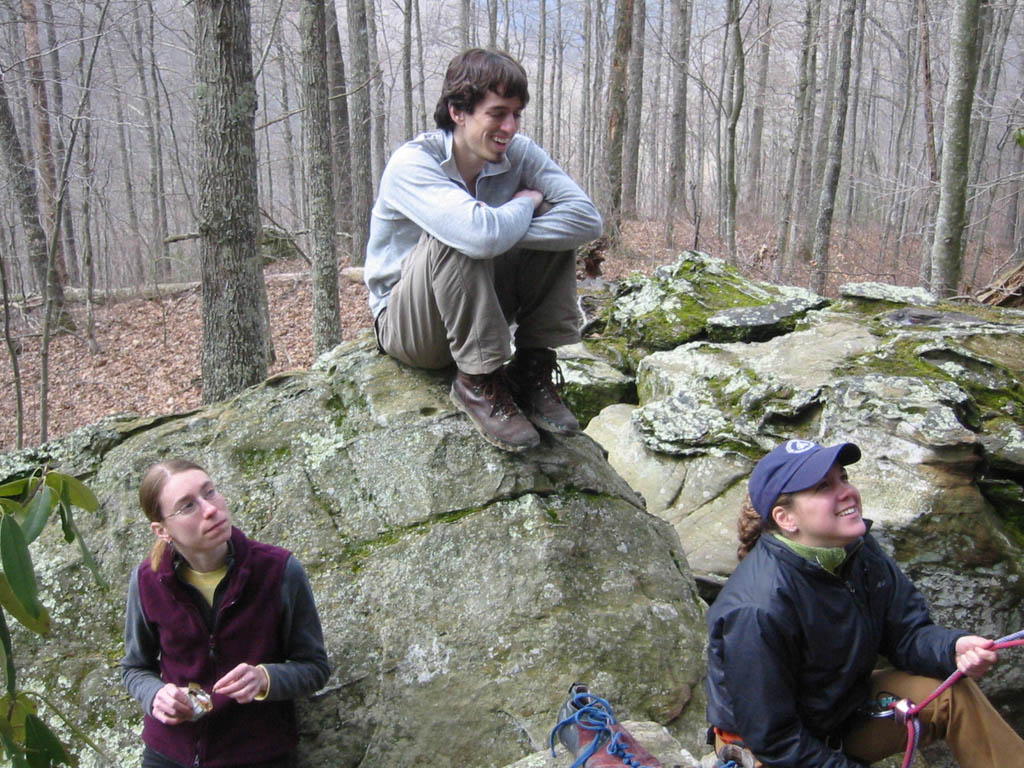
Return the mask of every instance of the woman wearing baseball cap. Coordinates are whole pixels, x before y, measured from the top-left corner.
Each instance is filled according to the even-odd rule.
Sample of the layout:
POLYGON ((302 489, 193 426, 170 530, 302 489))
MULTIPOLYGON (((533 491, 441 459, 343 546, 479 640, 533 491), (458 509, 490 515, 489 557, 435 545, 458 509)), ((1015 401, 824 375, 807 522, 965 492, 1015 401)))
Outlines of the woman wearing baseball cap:
POLYGON ((1022 759, 1024 743, 992 706, 971 678, 983 675, 998 660, 987 639, 934 624, 923 596, 869 533, 871 522, 863 520, 860 494, 848 478, 846 467, 860 460, 861 450, 851 442, 828 447, 806 440, 788 440, 760 460, 749 478, 749 498, 740 514, 740 563, 706 615, 709 629, 707 712, 718 743, 741 742, 765 765, 781 768, 848 768, 865 765, 906 749, 907 729, 892 718, 871 717, 870 711, 893 700, 924 701, 956 668, 967 675, 920 712, 921 746, 944 738, 964 768, 995 768, 1022 759), (880 655, 893 666, 875 672, 880 655))

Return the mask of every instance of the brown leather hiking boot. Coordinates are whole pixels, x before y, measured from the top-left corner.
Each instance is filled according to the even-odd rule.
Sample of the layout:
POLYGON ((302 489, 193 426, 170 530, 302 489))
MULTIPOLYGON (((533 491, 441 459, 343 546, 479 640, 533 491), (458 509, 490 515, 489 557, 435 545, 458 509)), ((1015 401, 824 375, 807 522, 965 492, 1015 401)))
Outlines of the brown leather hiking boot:
POLYGON ((519 409, 511 395, 503 367, 489 374, 472 375, 457 371, 449 394, 454 405, 468 416, 485 440, 506 451, 519 452, 538 445, 540 441, 538 433, 519 409))
POLYGON ((540 429, 561 434, 578 434, 580 430, 579 422, 563 402, 558 391, 563 382, 555 351, 548 349, 522 349, 517 351, 507 369, 515 401, 527 418, 540 429))

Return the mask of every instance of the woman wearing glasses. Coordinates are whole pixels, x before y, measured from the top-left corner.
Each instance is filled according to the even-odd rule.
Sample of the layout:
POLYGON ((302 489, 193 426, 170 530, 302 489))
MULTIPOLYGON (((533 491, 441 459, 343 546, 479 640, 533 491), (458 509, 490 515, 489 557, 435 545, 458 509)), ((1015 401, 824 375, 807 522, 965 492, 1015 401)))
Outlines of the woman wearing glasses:
POLYGON ((190 461, 168 460, 150 467, 139 488, 139 499, 156 538, 150 557, 136 568, 129 584, 121 678, 129 693, 141 703, 144 713, 142 768, 176 768, 180 766, 284 768, 292 765, 297 736, 293 700, 323 687, 330 673, 313 594, 301 564, 286 550, 249 539, 232 524, 226 502, 202 467, 190 461))

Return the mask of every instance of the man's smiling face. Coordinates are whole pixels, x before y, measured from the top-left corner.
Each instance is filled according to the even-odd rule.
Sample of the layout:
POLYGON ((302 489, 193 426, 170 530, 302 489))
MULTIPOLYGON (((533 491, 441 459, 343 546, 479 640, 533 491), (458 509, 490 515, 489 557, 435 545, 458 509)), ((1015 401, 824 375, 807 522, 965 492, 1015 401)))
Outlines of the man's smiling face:
POLYGON ((471 113, 450 108, 451 117, 455 123, 454 136, 454 149, 457 163, 461 171, 472 170, 474 178, 486 162, 500 163, 508 146, 519 129, 523 104, 520 98, 503 96, 489 90, 471 113))

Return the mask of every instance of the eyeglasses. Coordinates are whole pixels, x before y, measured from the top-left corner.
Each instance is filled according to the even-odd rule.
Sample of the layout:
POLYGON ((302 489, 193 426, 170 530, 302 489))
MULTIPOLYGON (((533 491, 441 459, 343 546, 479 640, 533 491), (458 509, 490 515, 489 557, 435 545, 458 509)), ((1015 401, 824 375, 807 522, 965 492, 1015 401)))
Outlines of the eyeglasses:
POLYGON ((165 520, 176 516, 187 517, 201 510, 200 498, 211 504, 215 503, 215 499, 220 495, 214 486, 210 485, 200 490, 199 497, 190 497, 182 501, 177 509, 164 517, 165 520))

